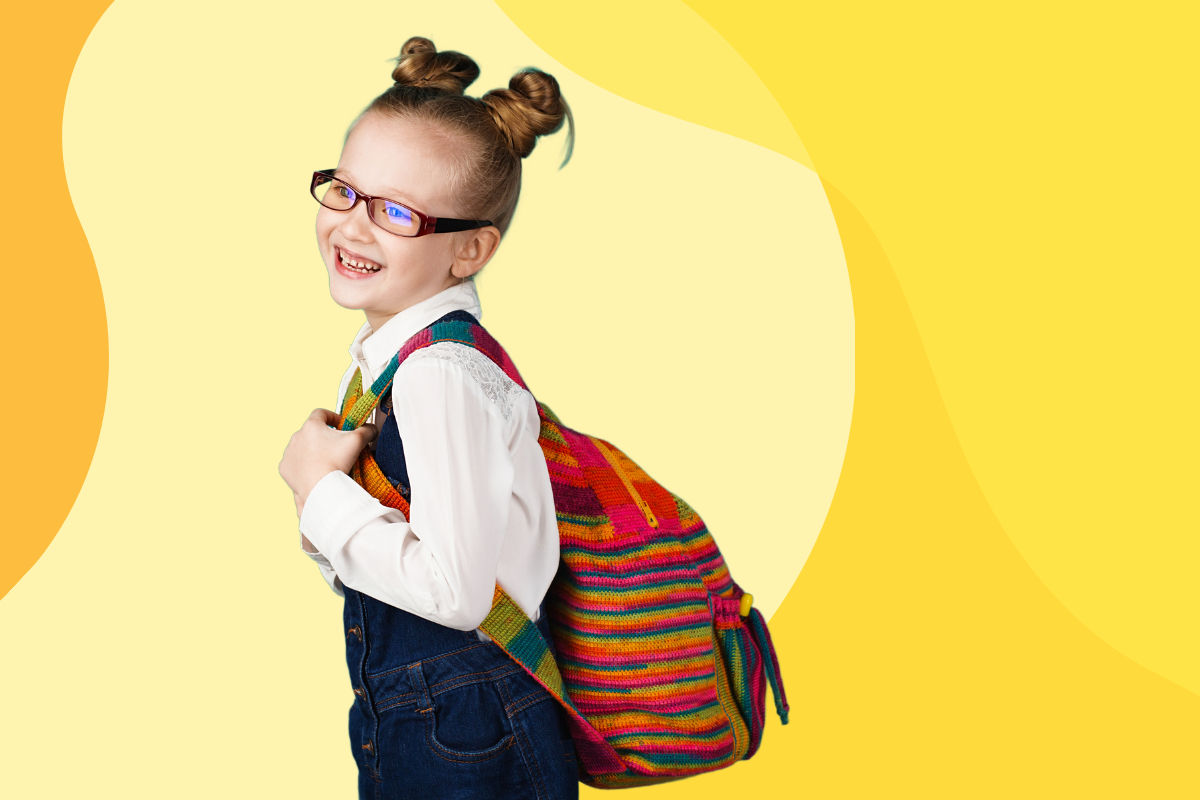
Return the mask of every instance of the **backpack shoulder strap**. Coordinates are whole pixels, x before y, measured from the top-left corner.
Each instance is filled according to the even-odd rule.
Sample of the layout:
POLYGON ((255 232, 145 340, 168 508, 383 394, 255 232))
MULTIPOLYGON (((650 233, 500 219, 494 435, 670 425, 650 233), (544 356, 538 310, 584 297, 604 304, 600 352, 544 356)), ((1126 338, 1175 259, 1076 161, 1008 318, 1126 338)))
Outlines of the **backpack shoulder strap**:
MULTIPOLYGON (((500 648, 553 696, 566 711, 581 764, 589 774, 609 774, 625 772, 626 767, 616 752, 599 731, 586 720, 565 691, 564 683, 550 646, 537 626, 498 583, 495 587, 492 608, 480 627, 500 648)), ((381 396, 390 388, 399 365, 416 351, 443 342, 453 342, 474 348, 494 363, 521 388, 529 390, 511 359, 495 339, 466 311, 455 311, 441 318, 409 339, 372 384, 343 416, 341 427, 345 431, 357 428, 377 404, 381 396)))
POLYGON ((497 583, 491 610, 479 628, 529 675, 544 688, 564 708, 580 762, 586 772, 592 775, 625 773, 626 766, 612 746, 592 724, 587 721, 566 692, 562 676, 549 645, 539 628, 497 583))
POLYGON ((454 342, 471 347, 487 357, 521 388, 529 390, 511 359, 495 339, 467 311, 454 311, 442 317, 410 338, 389 362, 372 384, 343 416, 340 428, 345 431, 357 428, 368 416, 391 385, 399 365, 416 351, 443 342, 454 342))

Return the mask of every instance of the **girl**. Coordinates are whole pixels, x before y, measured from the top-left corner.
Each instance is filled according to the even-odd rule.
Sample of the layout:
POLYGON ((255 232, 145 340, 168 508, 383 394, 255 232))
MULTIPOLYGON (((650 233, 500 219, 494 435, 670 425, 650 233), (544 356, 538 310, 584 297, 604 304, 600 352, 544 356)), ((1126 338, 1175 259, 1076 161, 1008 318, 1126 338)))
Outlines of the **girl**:
MULTIPOLYGON (((547 467, 537 440, 540 424, 533 397, 473 348, 443 342, 420 350, 403 362, 371 422, 353 431, 336 430, 337 413, 317 408, 291 438, 278 469, 294 494, 303 544, 335 592, 344 597, 345 632, 353 698, 349 728, 361 798, 577 798, 577 766, 562 710, 550 695, 477 628, 489 611, 497 582, 549 636, 540 604, 559 565, 558 534, 547 467), (412 498, 410 518, 376 500, 348 475, 364 447, 371 447, 387 479, 412 498)), ((407 339, 447 314, 481 316, 473 278, 493 256, 511 219, 520 192, 521 160, 532 151, 536 138, 568 126, 568 149, 573 141, 573 122, 553 76, 531 69, 516 73, 508 87, 473 99, 462 92, 480 73, 474 60, 458 52, 437 52, 431 41, 416 36, 405 43, 389 87, 352 124, 337 168, 314 173, 312 191, 320 204, 315 230, 335 303, 364 311, 366 322, 350 346, 352 364, 340 384, 339 407, 353 386, 369 387, 407 339)))

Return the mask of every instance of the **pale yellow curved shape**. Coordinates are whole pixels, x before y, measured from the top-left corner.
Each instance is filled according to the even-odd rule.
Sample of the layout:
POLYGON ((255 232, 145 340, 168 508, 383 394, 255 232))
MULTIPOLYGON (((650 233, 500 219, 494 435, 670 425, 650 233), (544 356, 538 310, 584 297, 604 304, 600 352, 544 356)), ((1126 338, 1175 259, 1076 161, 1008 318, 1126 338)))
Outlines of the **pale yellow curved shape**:
POLYGON ((514 70, 532 63, 557 75, 574 108, 579 134, 572 163, 558 172, 561 138, 544 141, 527 164, 524 195, 508 240, 480 281, 486 323, 513 355, 534 391, 575 427, 608 437, 703 514, 740 581, 768 614, 779 606, 809 553, 833 495, 846 442, 852 398, 852 315, 846 270, 831 212, 815 173, 777 152, 638 106, 580 79, 538 49, 491 3, 360 3, 333 11, 327 2, 251 4, 226 0, 180 9, 148 0, 117 0, 95 27, 73 76, 64 119, 64 153, 70 189, 97 262, 108 310, 111 359, 108 403, 92 470, 69 519, 35 569, 0 604, 0 636, 38 655, 5 663, 0 705, 16 724, 0 726, 0 746, 18 768, 4 777, 14 796, 35 796, 49 774, 60 796, 92 796, 98 782, 120 783, 123 797, 219 795, 344 797, 355 781, 347 747, 340 605, 300 550, 290 495, 275 469, 286 440, 315 405, 330 405, 360 316, 333 306, 312 233, 315 204, 305 193, 308 171, 335 163, 347 122, 387 83, 390 55, 414 32, 475 56, 485 71, 473 91, 504 85, 514 70))
MULTIPOLYGON (((498 4, 532 40, 552 55, 559 55, 570 69, 615 94, 666 114, 708 127, 769 148, 815 170, 812 161, 791 120, 771 90, 742 55, 714 27, 680 0, 606 0, 602 9, 583 5, 557 7, 551 12, 544 0, 498 0, 498 4)), ((813 80, 813 76, 796 76, 797 80, 813 80)))

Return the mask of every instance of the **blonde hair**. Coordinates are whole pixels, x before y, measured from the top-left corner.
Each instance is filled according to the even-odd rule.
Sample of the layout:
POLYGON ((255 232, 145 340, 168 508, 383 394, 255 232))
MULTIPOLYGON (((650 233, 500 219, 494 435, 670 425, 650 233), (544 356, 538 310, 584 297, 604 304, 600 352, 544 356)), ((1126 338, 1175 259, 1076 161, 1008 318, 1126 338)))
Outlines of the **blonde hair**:
POLYGON ((503 235, 511 222, 520 194, 522 159, 531 153, 538 137, 559 131, 565 119, 568 125, 567 152, 560 168, 569 161, 574 141, 573 116, 553 76, 532 67, 513 74, 507 89, 493 89, 477 99, 464 95, 464 90, 479 76, 479 68, 472 58, 456 51, 437 51, 431 40, 414 36, 404 43, 392 74, 394 85, 375 98, 360 116, 377 113, 428 122, 449 136, 459 138, 465 145, 463 157, 452 175, 452 192, 464 204, 458 213, 467 218, 491 220, 503 235))

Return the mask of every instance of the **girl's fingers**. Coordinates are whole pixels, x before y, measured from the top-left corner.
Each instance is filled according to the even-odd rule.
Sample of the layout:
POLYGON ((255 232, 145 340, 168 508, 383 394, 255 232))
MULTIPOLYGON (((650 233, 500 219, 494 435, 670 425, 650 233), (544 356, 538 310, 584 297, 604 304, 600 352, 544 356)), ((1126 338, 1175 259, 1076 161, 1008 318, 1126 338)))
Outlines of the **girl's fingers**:
POLYGON ((330 425, 336 422, 338 418, 338 414, 330 410, 322 408, 316 408, 309 415, 308 420, 320 423, 326 425, 330 425))
POLYGON ((363 451, 378 434, 378 425, 366 423, 351 431, 336 430, 332 426, 339 416, 328 409, 318 408, 312 411, 305 423, 291 438, 279 466, 280 475, 293 490, 299 512, 312 488, 324 475, 336 469, 348 474, 363 451))

